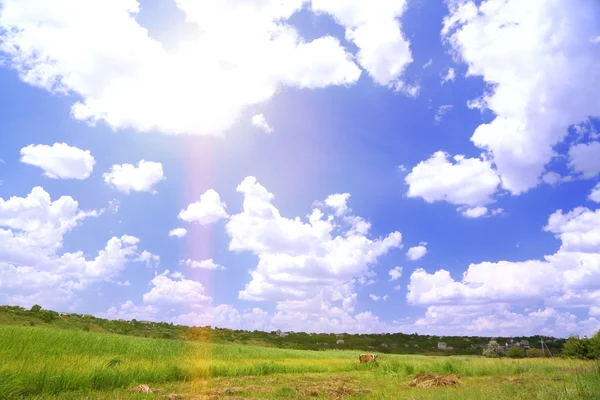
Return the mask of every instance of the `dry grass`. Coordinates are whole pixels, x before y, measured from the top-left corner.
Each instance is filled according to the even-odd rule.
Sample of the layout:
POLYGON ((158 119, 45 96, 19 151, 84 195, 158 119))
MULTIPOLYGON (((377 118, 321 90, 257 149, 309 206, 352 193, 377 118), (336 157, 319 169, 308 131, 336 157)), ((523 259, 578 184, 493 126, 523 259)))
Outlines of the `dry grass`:
POLYGON ((452 387, 463 386, 464 384, 461 380, 459 375, 443 375, 428 373, 422 373, 416 375, 414 379, 407 384, 411 387, 423 388, 446 387, 452 387))

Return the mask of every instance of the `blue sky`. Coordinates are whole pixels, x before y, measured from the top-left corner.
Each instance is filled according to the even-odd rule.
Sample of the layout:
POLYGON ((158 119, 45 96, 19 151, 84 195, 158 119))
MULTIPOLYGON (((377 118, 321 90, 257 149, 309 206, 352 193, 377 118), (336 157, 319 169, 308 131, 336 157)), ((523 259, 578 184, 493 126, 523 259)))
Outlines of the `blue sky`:
POLYGON ((496 335, 590 333, 600 328, 600 187, 596 186, 600 167, 600 100, 594 89, 599 85, 600 8, 592 0, 580 0, 577 8, 549 0, 519 1, 346 1, 322 0, 195 2, 67 0, 60 8, 46 10, 43 0, 0 0, 0 181, 0 303, 73 310, 107 317, 166 320, 180 323, 258 329, 496 335), (176 228, 186 229, 184 236, 168 235, 176 228))

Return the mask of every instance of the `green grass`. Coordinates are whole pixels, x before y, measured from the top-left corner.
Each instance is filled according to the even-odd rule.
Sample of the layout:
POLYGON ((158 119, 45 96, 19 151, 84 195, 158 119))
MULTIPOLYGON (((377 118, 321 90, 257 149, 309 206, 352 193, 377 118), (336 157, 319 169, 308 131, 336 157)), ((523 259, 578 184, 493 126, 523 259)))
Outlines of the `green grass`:
POLYGON ((489 359, 471 356, 433 357, 414 355, 380 355, 378 364, 358 364, 358 351, 330 350, 326 351, 284 350, 275 348, 142 338, 98 333, 33 327, 0 326, 0 399, 7 398, 40 396, 44 398, 81 398, 85 392, 95 398, 100 391, 110 397, 135 398, 126 389, 142 382, 174 391, 199 392, 207 388, 198 384, 218 385, 219 379, 239 380, 239 386, 248 385, 253 389, 238 395, 265 398, 314 396, 325 388, 332 379, 348 378, 361 387, 371 388, 371 394, 355 394, 355 398, 397 398, 399 387, 418 373, 460 374, 464 378, 468 388, 420 390, 404 388, 405 393, 416 398, 522 398, 524 392, 535 398, 594 399, 593 392, 600 393, 600 368, 591 362, 561 359, 489 359), (523 381, 517 385, 503 381, 504 377, 522 377, 523 381), (270 391, 253 392, 266 385, 270 391), (539 397, 538 392, 548 397, 539 397), (313 380, 304 381, 314 375, 313 380))

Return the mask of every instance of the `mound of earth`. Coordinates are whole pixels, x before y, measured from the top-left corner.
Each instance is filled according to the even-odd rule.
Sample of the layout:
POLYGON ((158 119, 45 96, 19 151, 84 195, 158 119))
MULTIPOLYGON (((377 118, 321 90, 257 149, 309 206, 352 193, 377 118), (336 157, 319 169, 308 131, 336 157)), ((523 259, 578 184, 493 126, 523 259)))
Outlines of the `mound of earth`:
POLYGON ((412 381, 407 384, 411 387, 425 388, 448 387, 455 387, 464 385, 460 378, 460 375, 442 375, 430 373, 421 373, 416 375, 412 381))

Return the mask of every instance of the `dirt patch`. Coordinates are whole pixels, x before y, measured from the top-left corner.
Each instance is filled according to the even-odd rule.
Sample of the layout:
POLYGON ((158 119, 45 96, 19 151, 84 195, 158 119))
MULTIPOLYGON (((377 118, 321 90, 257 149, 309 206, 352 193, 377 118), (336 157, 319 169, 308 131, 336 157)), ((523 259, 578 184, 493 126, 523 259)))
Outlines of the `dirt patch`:
POLYGON ((137 386, 131 389, 131 390, 135 392, 146 393, 158 393, 162 391, 161 389, 156 388, 152 388, 148 385, 144 384, 141 384, 137 386))
POLYGON ((504 382, 513 384, 520 385, 525 383, 525 381, 523 378, 515 377, 506 377, 508 378, 504 378, 504 382))
POLYGON ((425 388, 448 387, 454 387, 463 386, 464 384, 461 380, 459 375, 443 375, 428 373, 422 373, 416 375, 414 379, 410 382, 408 384, 409 387, 425 388))

